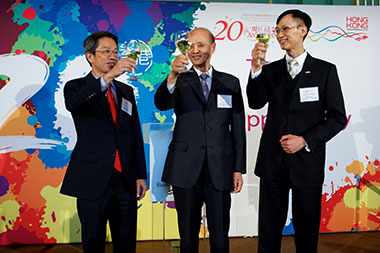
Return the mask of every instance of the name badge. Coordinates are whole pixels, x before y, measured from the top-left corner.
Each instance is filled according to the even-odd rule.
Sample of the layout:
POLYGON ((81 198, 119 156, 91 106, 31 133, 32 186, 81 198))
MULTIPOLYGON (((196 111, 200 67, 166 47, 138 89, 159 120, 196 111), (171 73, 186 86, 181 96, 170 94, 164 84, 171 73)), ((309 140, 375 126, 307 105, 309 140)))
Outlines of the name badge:
POLYGON ((301 88, 299 89, 300 95, 300 101, 301 103, 306 102, 310 102, 319 101, 319 98, 318 87, 311 87, 309 88, 301 88))
POLYGON ((232 108, 232 95, 228 95, 218 94, 217 97, 217 107, 220 108, 232 108))
POLYGON ((121 107, 122 110, 127 113, 131 116, 132 116, 132 103, 126 99, 124 98, 122 98, 122 102, 121 107))

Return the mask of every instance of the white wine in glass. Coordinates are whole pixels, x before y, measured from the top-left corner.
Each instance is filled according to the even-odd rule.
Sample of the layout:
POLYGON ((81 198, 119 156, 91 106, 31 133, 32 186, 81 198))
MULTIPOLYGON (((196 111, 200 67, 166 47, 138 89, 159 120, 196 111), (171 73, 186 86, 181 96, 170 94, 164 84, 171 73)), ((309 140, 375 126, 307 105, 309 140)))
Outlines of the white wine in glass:
MULTIPOLYGON (((124 42, 124 43, 121 47, 119 53, 120 58, 124 58, 126 57, 131 58, 135 60, 137 60, 141 54, 141 43, 137 40, 132 40, 128 42, 130 43, 124 42)), ((128 78, 128 80, 135 81, 140 80, 136 77, 135 73, 135 71, 133 68, 132 70, 132 76, 128 78)))
MULTIPOLYGON (((178 49, 183 55, 187 56, 187 52, 188 52, 191 46, 190 32, 183 30, 179 31, 178 30, 175 34, 175 44, 178 49)), ((185 70, 183 71, 180 72, 182 73, 187 72, 191 72, 191 70, 188 70, 185 65, 185 70)))
MULTIPOLYGON (((270 34, 264 33, 258 33, 256 36, 256 40, 259 42, 266 44, 264 45, 268 44, 268 43, 270 39, 270 34)), ((265 53, 260 61, 259 59, 259 64, 264 65, 270 63, 269 61, 265 60, 265 53)))

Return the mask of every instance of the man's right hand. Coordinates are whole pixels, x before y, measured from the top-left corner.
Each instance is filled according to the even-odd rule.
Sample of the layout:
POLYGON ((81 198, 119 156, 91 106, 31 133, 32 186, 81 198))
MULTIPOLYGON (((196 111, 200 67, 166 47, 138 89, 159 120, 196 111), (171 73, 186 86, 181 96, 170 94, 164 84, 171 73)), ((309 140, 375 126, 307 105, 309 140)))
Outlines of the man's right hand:
POLYGON ((266 44, 259 42, 257 43, 256 43, 254 48, 252 49, 251 54, 253 62, 252 63, 252 69, 255 73, 256 72, 261 69, 262 65, 260 63, 266 53, 269 44, 266 44))
POLYGON ((182 55, 178 55, 173 61, 171 67, 171 71, 168 77, 167 82, 171 84, 172 84, 176 83, 176 81, 180 73, 180 72, 185 70, 185 65, 188 65, 189 63, 188 59, 185 55, 181 54, 182 55))
POLYGON ((127 57, 119 60, 116 64, 108 73, 104 75, 104 79, 107 84, 111 82, 114 79, 126 72, 131 72, 133 68, 136 69, 137 69, 136 62, 137 61, 131 58, 127 57))

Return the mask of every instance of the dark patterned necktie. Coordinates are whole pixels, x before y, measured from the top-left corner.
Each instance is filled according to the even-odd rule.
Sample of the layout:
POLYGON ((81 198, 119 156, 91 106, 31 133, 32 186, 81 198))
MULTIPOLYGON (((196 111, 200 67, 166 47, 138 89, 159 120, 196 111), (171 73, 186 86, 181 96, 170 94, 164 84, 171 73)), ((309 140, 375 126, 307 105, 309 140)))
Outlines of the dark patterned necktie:
POLYGON ((203 73, 200 75, 201 79, 201 85, 204 97, 205 97, 206 101, 207 101, 209 93, 209 88, 207 84, 207 81, 206 81, 209 76, 207 75, 209 74, 203 73))
MULTIPOLYGON (((107 100, 110 106, 111 112, 115 126, 117 127, 117 111, 115 99, 113 92, 111 90, 111 85, 110 85, 107 90, 107 100)), ((119 155, 118 149, 116 149, 116 153, 114 165, 115 169, 119 171, 120 173, 122 170, 122 168, 119 155)))

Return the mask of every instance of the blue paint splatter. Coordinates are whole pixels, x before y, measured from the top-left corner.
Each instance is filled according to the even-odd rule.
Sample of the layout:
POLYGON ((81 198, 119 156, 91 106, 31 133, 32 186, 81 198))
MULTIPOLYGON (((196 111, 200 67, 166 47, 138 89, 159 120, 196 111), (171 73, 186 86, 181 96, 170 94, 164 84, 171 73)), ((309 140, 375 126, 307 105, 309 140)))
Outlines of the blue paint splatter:
POLYGON ((6 194, 9 189, 9 183, 7 179, 3 176, 0 176, 0 196, 2 196, 6 194))
POLYGON ((34 115, 30 116, 27 118, 27 123, 32 126, 36 125, 38 121, 38 117, 37 117, 34 115))

